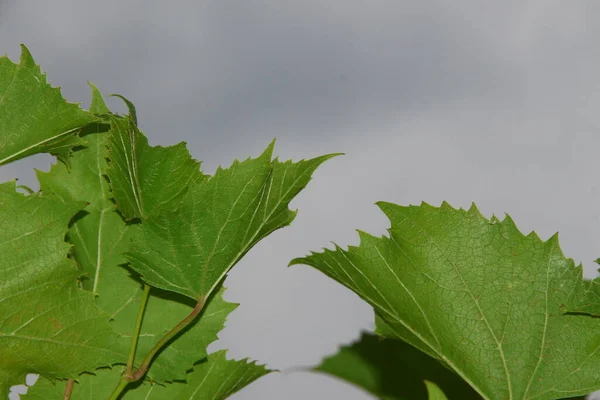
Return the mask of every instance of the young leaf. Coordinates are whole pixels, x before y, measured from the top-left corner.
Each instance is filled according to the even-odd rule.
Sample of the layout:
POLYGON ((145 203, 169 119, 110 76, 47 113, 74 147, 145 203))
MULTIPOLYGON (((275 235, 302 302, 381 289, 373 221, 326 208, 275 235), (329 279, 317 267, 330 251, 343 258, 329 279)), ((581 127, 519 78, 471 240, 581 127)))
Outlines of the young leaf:
POLYGON ((397 400, 425 400, 429 399, 425 381, 435 382, 451 399, 472 400, 482 399, 472 388, 457 375, 435 360, 402 341, 393 339, 383 339, 371 334, 364 333, 359 341, 349 346, 342 347, 338 353, 324 359, 322 363, 312 370, 333 376, 353 384, 382 399, 397 400))
POLYGON ((120 118, 112 116, 111 121, 111 131, 109 137, 109 153, 110 165, 107 171, 111 184, 115 201, 123 216, 128 220, 136 218, 145 219, 152 215, 158 214, 165 208, 171 210, 177 207, 179 201, 186 191, 189 185, 204 178, 200 171, 200 163, 191 158, 184 142, 169 147, 149 146, 147 139, 139 130, 132 117, 120 118))
POLYGON ((6 57, 0 57, 0 166, 37 153, 51 153, 64 162, 68 162, 68 156, 72 147, 85 144, 76 134, 83 126, 99 120, 96 116, 81 109, 77 104, 67 103, 57 88, 52 88, 46 81, 46 75, 42 74, 25 45, 22 49, 20 64, 15 64, 6 57))
MULTIPOLYGON (((127 400, 223 400, 242 389, 257 379, 271 372, 263 366, 249 363, 245 360, 235 361, 226 359, 224 351, 219 351, 210 355, 191 372, 186 375, 187 384, 179 383, 162 385, 151 383, 147 381, 138 386, 131 384, 123 398, 127 400)), ((112 385, 119 379, 121 372, 119 368, 97 370, 96 375, 83 374, 74 388, 71 400, 104 400, 109 397, 113 389, 112 385)), ((21 396, 25 400, 53 400, 59 398, 64 390, 64 381, 56 385, 47 380, 41 380, 34 386, 28 389, 28 394, 21 396)))
POLYGON ((346 251, 339 248, 293 260, 291 264, 309 264, 350 288, 372 305, 385 324, 378 327, 381 334, 400 338, 438 359, 457 373, 486 399, 550 399, 586 394, 600 388, 600 342, 597 338, 598 320, 580 316, 562 315, 561 305, 568 304, 584 290, 581 266, 575 267, 572 260, 566 259, 560 250, 556 235, 544 243, 533 233, 527 236, 522 235, 508 215, 502 222, 492 222, 484 218, 474 206, 467 211, 454 209, 445 203, 439 208, 427 205, 403 207, 387 203, 377 203, 391 221, 390 237, 379 238, 360 232, 361 244, 346 251))
POLYGON ((259 157, 241 162, 236 160, 230 168, 217 170, 214 176, 209 179, 193 183, 177 210, 152 217, 134 229, 132 249, 125 254, 133 269, 140 273, 144 281, 153 286, 182 294, 198 301, 209 296, 231 268, 253 245, 273 231, 290 224, 296 214, 287 207, 292 198, 306 186, 314 170, 322 163, 335 155, 328 155, 295 163, 271 161, 272 145, 259 157))
POLYGON ((48 378, 74 378, 81 372, 105 365, 110 365, 122 358, 123 354, 114 349, 116 335, 108 324, 108 316, 94 305, 92 294, 76 288, 78 273, 71 261, 66 258, 69 248, 63 239, 66 234, 69 220, 84 204, 72 202, 67 204, 37 194, 26 196, 15 191, 15 181, 0 184, 0 218, 4 224, 0 234, 0 360, 0 396, 6 397, 10 386, 21 383, 26 373, 37 373, 48 378))

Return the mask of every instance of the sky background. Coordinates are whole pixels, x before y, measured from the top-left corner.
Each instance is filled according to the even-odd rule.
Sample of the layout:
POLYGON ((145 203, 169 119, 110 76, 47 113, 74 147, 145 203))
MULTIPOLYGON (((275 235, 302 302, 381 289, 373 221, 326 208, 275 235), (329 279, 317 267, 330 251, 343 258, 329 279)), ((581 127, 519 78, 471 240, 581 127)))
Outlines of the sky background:
MULTIPOLYGON (((588 1, 384 1, 380 0, 226 1, 18 1, 0 0, 0 52, 18 62, 21 43, 26 44, 54 86, 60 86, 67 100, 89 106, 90 94, 86 81, 92 81, 104 93, 121 93, 136 104, 139 120, 152 145, 171 145, 183 140, 208 173, 238 157, 256 156, 276 137, 276 155, 297 160, 333 152, 347 153, 326 163, 291 206, 300 210, 296 222, 259 243, 234 269, 227 281, 226 299, 241 304, 211 349, 230 348, 229 357, 250 357, 284 371, 293 366, 312 365, 372 327, 372 310, 352 293, 308 266, 285 267, 291 259, 332 244, 358 244, 357 228, 380 236, 389 224, 373 203, 383 200, 404 205, 425 202, 438 206, 444 199, 456 207, 469 207, 474 201, 485 216, 510 214, 524 233, 534 230, 545 240, 557 231, 564 254, 583 264, 588 277, 595 276, 600 236, 600 156, 600 47, 600 2, 588 1)), ((372 399, 355 388, 325 376, 299 372, 267 375, 231 398, 237 400, 372 399)), ((33 167, 48 170, 51 157, 37 156, 0 168, 1 182, 18 177, 23 184, 35 185, 33 167)), ((109 100, 114 111, 126 112, 120 101, 109 100)))

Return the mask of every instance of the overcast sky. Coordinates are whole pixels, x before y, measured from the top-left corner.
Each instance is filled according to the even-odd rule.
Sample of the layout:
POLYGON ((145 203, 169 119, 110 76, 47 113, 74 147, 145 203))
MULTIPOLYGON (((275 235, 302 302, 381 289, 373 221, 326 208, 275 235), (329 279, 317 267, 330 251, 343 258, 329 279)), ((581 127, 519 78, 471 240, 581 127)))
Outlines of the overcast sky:
MULTIPOLYGON (((136 103, 140 124, 154 146, 184 141, 209 174, 220 164, 229 165, 233 159, 257 155, 276 137, 276 155, 296 159, 343 151, 346 155, 327 162, 292 205, 301 211, 292 226, 277 232, 257 246, 234 269, 227 282, 227 300, 241 303, 212 349, 229 348, 231 358, 251 357, 279 369, 314 364, 372 327, 372 309, 346 289, 306 266, 285 267, 289 260, 335 242, 342 245, 359 243, 355 228, 382 235, 389 224, 373 203, 382 200, 403 204, 440 204, 444 199, 456 207, 468 207, 474 201, 485 216, 510 214, 524 233, 534 229, 545 240, 558 230, 564 255, 584 264, 587 277, 595 276, 594 259, 600 256, 600 81, 599 72, 600 3, 592 1, 383 1, 379 0, 225 1, 20 1, 0 0, 0 51, 18 62, 20 43, 26 44, 54 86, 61 86, 66 99, 89 106, 88 79, 104 93, 120 93, 136 103)), ((323 376, 303 372, 266 376, 231 398, 238 400, 372 399, 357 389, 323 376)), ((51 157, 38 156, 0 168, 1 181, 17 178, 35 187, 32 167, 47 170, 51 157)), ((118 101, 110 100, 114 109, 126 112, 118 101)))

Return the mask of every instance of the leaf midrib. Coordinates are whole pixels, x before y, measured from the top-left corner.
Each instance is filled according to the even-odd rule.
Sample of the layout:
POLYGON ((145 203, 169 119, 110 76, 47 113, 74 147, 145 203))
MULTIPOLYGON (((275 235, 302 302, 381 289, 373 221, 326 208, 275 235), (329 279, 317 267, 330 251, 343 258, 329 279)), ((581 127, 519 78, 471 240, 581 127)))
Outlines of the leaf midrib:
MULTIPOLYGON (((410 216, 404 215, 405 220, 410 220, 413 224, 429 241, 444 257, 453 267, 460 280, 476 307, 492 337, 496 343, 503 365, 505 371, 507 382, 507 388, 509 393, 509 399, 513 399, 512 385, 505 354, 500 343, 491 326, 478 301, 476 301, 474 296, 466 282, 461 272, 458 268, 455 262, 451 260, 449 256, 442 249, 437 243, 433 236, 416 220, 410 216)), ((448 358, 445 355, 439 354, 446 359, 448 358)), ((460 374, 464 377, 464 371, 460 374)), ((464 220, 461 220, 461 225, 462 223, 464 220)))

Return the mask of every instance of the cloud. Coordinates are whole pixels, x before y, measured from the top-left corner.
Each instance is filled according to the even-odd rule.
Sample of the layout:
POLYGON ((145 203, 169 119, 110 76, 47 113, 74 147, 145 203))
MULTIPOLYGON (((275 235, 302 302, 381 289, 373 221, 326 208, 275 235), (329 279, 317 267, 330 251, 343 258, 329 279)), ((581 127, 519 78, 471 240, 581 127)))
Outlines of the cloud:
MULTIPOLYGON (((509 213, 525 233, 535 228, 544 238, 559 230, 564 254, 585 262, 590 275, 593 270, 594 249, 600 238, 596 222, 600 163, 597 159, 600 98, 597 70, 600 54, 596 50, 600 29, 597 19, 600 3, 565 3, 561 0, 507 1, 416 2, 339 0, 203 2, 104 1, 95 3, 72 0, 0 3, 0 50, 18 59, 18 43, 26 43, 54 85, 60 85, 69 100, 89 102, 88 79, 106 93, 121 93, 135 102, 141 123, 153 144, 171 144, 185 139, 193 155, 203 160, 208 171, 235 158, 258 154, 274 136, 278 138, 276 152, 284 158, 302 158, 341 150, 348 154, 325 165, 294 205, 301 210, 293 226, 276 234, 231 273, 229 299, 243 304, 224 334, 237 353, 284 365, 317 359, 372 322, 369 309, 358 309, 346 293, 316 273, 287 270, 284 266, 289 259, 334 241, 341 244, 356 243, 355 227, 380 235, 388 224, 372 203, 380 199, 405 204, 450 202, 454 206, 468 206, 474 200, 485 215, 509 213), (261 327, 271 327, 278 335, 260 335, 261 327), (285 354, 291 337, 296 347, 285 354), (309 303, 302 298, 302 292, 312 295, 309 303)), ((1 172, 7 180, 26 167, 24 162, 1 172)), ((282 385, 271 398, 292 398, 291 391, 282 385)), ((317 398, 321 388, 304 385, 317 398)), ((310 397, 298 390, 297 399, 310 397)))

